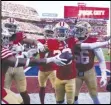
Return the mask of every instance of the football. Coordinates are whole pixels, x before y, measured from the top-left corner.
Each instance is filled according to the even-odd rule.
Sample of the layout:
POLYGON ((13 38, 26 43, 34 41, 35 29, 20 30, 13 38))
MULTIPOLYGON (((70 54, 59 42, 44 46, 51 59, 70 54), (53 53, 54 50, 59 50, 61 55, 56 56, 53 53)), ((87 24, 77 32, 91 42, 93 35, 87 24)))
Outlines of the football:
POLYGON ((73 58, 73 55, 67 51, 63 53, 59 56, 61 57, 59 58, 66 59, 68 60, 63 62, 67 64, 70 63, 73 58))

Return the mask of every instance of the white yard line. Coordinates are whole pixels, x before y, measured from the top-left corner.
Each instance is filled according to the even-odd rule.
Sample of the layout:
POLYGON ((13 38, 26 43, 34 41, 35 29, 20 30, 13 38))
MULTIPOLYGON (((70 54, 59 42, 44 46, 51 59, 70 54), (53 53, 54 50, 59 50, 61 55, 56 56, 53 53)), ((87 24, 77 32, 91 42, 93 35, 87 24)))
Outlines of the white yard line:
MULTIPOLYGON (((80 93, 79 98, 79 104, 93 104, 92 100, 89 95, 88 93, 80 93)), ((98 93, 98 96, 101 104, 109 104, 110 102, 110 93, 108 92, 104 92, 106 93, 98 93)), ((56 104, 56 101, 53 93, 47 93, 45 97, 45 104, 56 104)), ((34 94, 29 94, 31 99, 31 104, 40 104, 39 94, 37 93, 32 93, 34 94)))

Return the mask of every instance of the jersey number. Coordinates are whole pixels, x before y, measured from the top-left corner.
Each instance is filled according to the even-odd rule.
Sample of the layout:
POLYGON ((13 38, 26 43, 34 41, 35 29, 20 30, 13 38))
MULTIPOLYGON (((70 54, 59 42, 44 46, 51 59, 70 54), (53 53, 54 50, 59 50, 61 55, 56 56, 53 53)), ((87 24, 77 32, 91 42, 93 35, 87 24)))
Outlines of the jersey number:
MULTIPOLYGON (((67 52, 72 53, 72 52, 70 48, 66 48, 61 51, 59 50, 54 50, 54 54, 53 52, 54 56, 56 53, 56 55, 69 51, 67 52)), ((72 59, 71 61, 67 64, 71 64, 72 63, 72 59)))
POLYGON ((75 55, 76 61, 76 63, 87 64, 89 63, 89 55, 88 57, 89 53, 88 51, 82 51, 81 50, 80 55, 75 55))
POLYGON ((56 53, 57 55, 63 53, 67 51, 70 53, 72 53, 71 49, 70 48, 66 48, 61 51, 59 50, 54 50, 54 54, 53 52, 54 56, 56 53))

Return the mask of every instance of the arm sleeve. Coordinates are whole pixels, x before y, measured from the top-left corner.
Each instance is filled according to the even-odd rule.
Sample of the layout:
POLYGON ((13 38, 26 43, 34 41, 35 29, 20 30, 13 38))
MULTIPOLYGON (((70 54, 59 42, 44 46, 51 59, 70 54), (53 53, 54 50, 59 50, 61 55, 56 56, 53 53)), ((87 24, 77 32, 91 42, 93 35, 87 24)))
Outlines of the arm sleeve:
MULTIPOLYGON (((36 59, 32 58, 31 60, 30 58, 29 66, 34 66, 47 64, 47 59, 36 59)), ((14 67, 15 67, 15 66, 17 59, 17 58, 13 57, 15 56, 11 56, 3 60, 1 61, 9 66, 14 67)), ((28 59, 24 58, 18 58, 18 62, 18 63, 17 67, 21 67, 25 66, 28 59)), ((52 62, 51 60, 50 62, 52 62)))
POLYGON ((107 42, 101 42, 89 43, 81 43, 81 49, 94 49, 102 47, 109 44, 109 41, 105 41, 107 42))
POLYGON ((104 69, 105 71, 106 69, 106 64, 103 52, 101 48, 96 48, 98 49, 94 49, 94 52, 99 61, 99 65, 101 70, 102 73, 104 69))

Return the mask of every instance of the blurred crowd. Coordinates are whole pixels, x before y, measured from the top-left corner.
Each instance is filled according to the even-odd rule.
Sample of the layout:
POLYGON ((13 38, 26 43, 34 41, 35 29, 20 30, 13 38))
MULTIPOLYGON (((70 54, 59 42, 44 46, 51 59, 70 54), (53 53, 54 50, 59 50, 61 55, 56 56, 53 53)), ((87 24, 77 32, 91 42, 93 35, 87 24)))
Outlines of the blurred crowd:
POLYGON ((37 11, 34 9, 30 7, 26 7, 22 5, 14 4, 4 1, 2 3, 2 16, 8 16, 6 17, 10 16, 9 17, 11 16, 17 18, 25 19, 30 20, 37 20, 35 21, 39 20, 37 11))
MULTIPOLYGON (((13 17, 14 19, 14 23, 15 21, 17 25, 18 23, 19 29, 19 30, 25 32, 28 37, 34 36, 33 38, 39 34, 41 34, 43 31, 44 26, 48 24, 50 24, 54 26, 57 23, 62 20, 63 20, 69 24, 72 30, 73 26, 74 28, 74 23, 76 19, 77 18, 73 18, 59 19, 40 19, 38 16, 38 14, 36 10, 32 8, 23 6, 24 5, 14 4, 7 2, 3 1, 5 2, 2 2, 2 21, 3 23, 7 22, 9 17, 13 17)), ((104 20, 88 19, 78 19, 78 21, 84 20, 89 22, 91 24, 92 28, 92 33, 98 33, 98 35, 107 35, 107 22, 104 20)))

